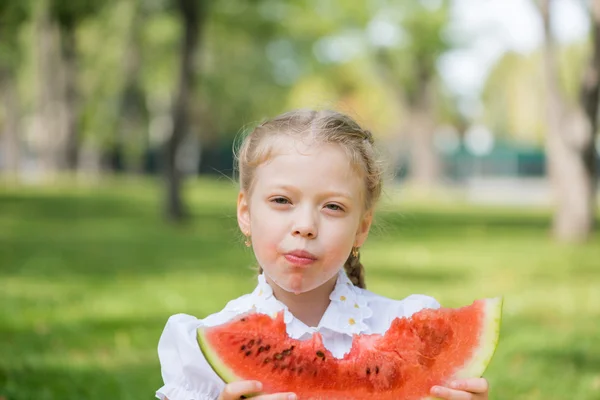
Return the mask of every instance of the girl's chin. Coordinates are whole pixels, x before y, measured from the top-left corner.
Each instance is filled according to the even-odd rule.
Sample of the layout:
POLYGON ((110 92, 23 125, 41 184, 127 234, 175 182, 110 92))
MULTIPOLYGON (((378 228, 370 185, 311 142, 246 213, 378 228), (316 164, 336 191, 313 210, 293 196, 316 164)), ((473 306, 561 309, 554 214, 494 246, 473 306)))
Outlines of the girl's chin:
POLYGON ((287 275, 282 276, 271 277, 271 279, 278 287, 287 292, 297 294, 301 294, 310 290, 314 289, 312 283, 307 277, 302 274, 293 274, 287 275))

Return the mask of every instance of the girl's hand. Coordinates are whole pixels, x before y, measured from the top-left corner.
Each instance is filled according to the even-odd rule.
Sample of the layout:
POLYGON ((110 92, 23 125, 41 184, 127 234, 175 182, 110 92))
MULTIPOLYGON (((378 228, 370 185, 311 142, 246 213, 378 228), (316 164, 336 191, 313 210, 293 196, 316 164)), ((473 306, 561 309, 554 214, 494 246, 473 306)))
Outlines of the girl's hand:
POLYGON ((436 397, 448 400, 488 400, 488 394, 489 386, 487 380, 483 378, 474 378, 470 379, 455 380, 449 383, 448 387, 434 386, 431 390, 431 394, 436 397))
MULTIPOLYGON (((226 385, 218 400, 238 400, 244 396, 259 392, 262 390, 262 386, 261 382, 255 381, 236 381, 238 382, 233 382, 226 385)), ((253 397, 253 400, 297 400, 297 396, 293 393, 276 393, 278 394, 261 395, 257 397, 253 397)))

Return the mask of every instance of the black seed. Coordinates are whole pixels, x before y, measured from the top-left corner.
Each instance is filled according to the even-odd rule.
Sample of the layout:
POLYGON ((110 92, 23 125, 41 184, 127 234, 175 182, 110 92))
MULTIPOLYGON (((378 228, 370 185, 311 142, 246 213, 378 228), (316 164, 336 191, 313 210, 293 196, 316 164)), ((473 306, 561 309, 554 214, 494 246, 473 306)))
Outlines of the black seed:
POLYGON ((250 348, 255 344, 255 340, 253 339, 248 343, 248 347, 250 348))
POLYGON ((290 349, 290 350, 294 350, 295 346, 293 344, 290 349))
POLYGON ((262 341, 262 340, 260 337, 257 341, 257 345, 261 345, 262 341))
POLYGON ((321 358, 324 358, 325 356, 325 354, 320 350, 316 352, 316 355, 321 358))
POLYGON ((244 322, 246 321, 246 318, 241 318, 241 321, 244 322))
POLYGON ((282 354, 278 353, 277 352, 274 356, 275 359, 280 360, 283 358, 282 354))
POLYGON ((271 347, 268 343, 265 348, 266 351, 269 351, 271 347))
POLYGON ((242 345, 240 349, 240 351, 242 351, 246 350, 246 346, 244 345, 242 345))
POLYGON ((379 372, 379 368, 377 365, 375 368, 375 373, 378 374, 379 372))
POLYGON ((268 356, 263 362, 266 364, 270 362, 271 360, 268 356))
POLYGON ((366 372, 367 375, 370 375, 371 371, 369 367, 367 367, 366 372))
POLYGON ((248 350, 249 351, 246 351, 245 355, 248 356, 252 354, 252 351, 248 350))
POLYGON ((287 349, 285 350, 281 353, 285 356, 289 356, 291 352, 291 350, 287 349))

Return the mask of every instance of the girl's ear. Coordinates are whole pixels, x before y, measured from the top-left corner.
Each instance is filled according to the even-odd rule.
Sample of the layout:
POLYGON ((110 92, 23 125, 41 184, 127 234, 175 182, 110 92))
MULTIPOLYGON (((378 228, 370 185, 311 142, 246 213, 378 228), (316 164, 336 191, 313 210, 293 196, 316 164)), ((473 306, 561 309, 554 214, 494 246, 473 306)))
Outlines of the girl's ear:
POLYGON ((237 216, 238 224, 240 229, 244 235, 251 235, 250 222, 250 217, 249 208, 248 197, 244 191, 240 191, 238 195, 237 206, 237 216))
POLYGON ((367 239, 370 228, 372 223, 373 217, 373 210, 370 210, 363 214, 357 232, 355 240, 355 247, 361 247, 367 239))

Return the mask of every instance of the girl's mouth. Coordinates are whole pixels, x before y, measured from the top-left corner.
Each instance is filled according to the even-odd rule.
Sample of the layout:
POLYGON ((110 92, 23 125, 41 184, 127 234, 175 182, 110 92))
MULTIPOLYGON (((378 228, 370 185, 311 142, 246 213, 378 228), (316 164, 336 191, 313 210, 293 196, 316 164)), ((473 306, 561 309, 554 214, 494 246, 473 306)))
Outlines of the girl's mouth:
POLYGON ((304 267, 308 266, 313 263, 317 260, 316 256, 306 251, 302 250, 294 250, 283 255, 287 261, 296 266, 304 267))

